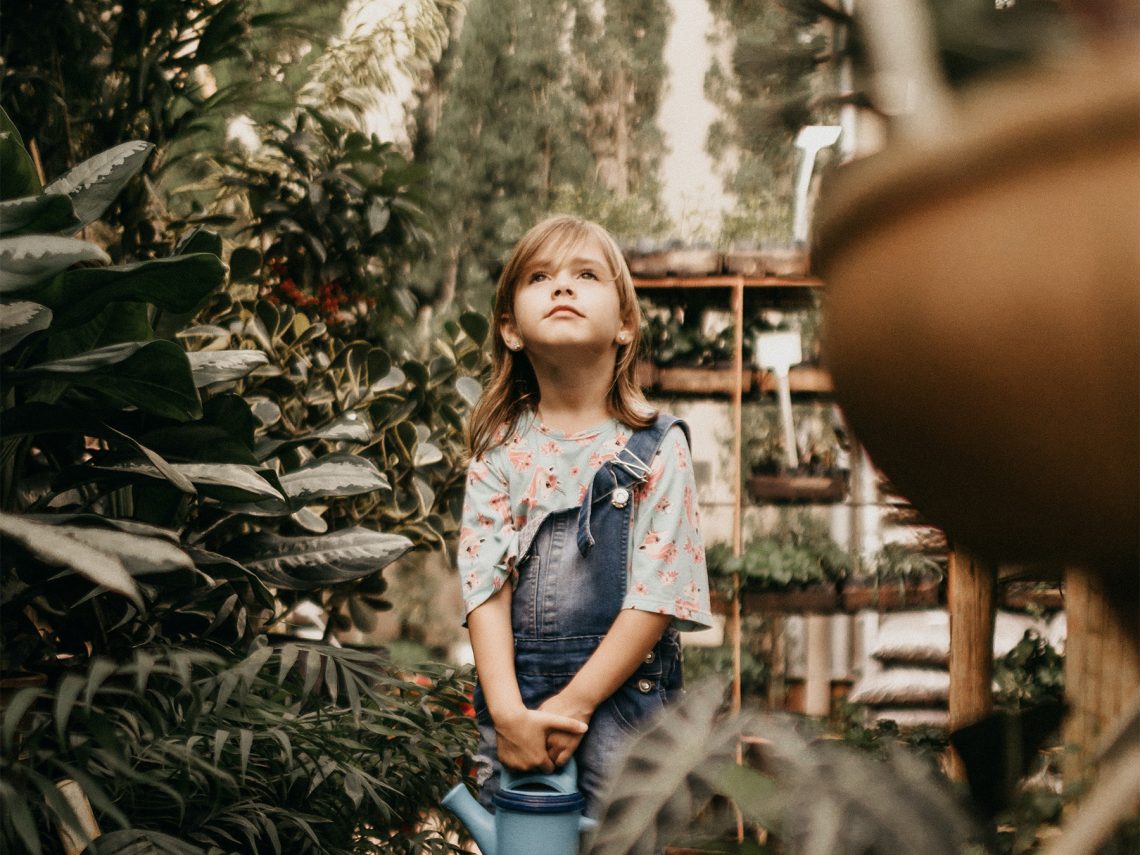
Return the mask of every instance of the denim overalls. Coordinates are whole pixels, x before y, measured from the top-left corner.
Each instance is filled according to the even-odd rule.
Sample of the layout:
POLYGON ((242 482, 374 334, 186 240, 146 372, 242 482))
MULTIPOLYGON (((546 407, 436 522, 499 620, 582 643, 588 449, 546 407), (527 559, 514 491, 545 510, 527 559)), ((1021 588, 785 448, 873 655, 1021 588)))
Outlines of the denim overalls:
MULTIPOLYGON (((581 506, 554 512, 530 521, 519 535, 519 581, 511 599, 517 680, 525 705, 534 709, 565 686, 595 650, 621 610, 627 589, 634 507, 633 487, 646 479, 653 458, 669 426, 679 424, 688 438, 688 426, 674 417, 661 414, 651 426, 633 433, 621 454, 598 469, 581 506)), ((576 754, 579 790, 586 796, 588 814, 595 808, 597 795, 617 754, 640 721, 661 709, 681 688, 680 644, 677 630, 670 627, 634 674, 596 710, 576 754)), ((499 763, 496 755, 494 729, 481 689, 477 683, 474 702, 481 737, 476 761, 484 763, 480 800, 488 809, 499 784, 499 763)))

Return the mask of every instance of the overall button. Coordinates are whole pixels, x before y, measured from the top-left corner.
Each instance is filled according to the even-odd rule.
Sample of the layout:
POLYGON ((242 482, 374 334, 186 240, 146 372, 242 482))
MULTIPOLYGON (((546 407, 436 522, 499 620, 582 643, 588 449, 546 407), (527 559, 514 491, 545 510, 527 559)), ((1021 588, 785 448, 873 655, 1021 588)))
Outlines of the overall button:
POLYGON ((645 664, 650 664, 654 662, 656 657, 655 656, 655 652, 651 650, 646 656, 644 660, 645 664))
POLYGON ((621 509, 626 507, 630 498, 630 494, 629 490, 623 487, 617 487, 613 490, 611 498, 612 504, 615 508, 621 509))
POLYGON ((637 686, 639 691, 646 695, 653 690, 653 681, 642 677, 638 682, 637 686))

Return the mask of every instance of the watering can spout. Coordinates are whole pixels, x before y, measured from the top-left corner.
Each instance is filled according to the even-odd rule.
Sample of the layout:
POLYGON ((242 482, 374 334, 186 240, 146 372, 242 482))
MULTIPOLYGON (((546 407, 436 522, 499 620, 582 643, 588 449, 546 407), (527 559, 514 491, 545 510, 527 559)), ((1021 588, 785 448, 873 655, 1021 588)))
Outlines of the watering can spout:
POLYGON ((494 815, 481 806, 462 783, 458 783, 443 798, 441 804, 457 816, 466 827, 484 855, 497 855, 497 839, 494 815))

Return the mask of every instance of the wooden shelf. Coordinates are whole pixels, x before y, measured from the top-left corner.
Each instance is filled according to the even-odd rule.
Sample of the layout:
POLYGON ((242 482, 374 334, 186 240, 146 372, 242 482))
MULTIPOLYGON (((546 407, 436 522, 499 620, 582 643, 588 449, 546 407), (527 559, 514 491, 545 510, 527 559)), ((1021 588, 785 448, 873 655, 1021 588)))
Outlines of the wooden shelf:
MULTIPOLYGON (((638 380, 643 387, 657 391, 681 394, 712 394, 717 395, 732 394, 736 389, 735 374, 731 368, 656 366, 646 362, 640 362, 637 369, 638 380)), ((815 366, 797 366, 790 369, 789 376, 790 387, 793 394, 830 394, 833 388, 832 379, 827 371, 815 366)), ((749 369, 741 371, 740 387, 743 394, 753 391, 773 393, 777 390, 776 381, 771 372, 749 369)))
POLYGON ((823 281, 817 277, 809 276, 761 276, 721 275, 643 277, 633 274, 633 281, 636 288, 731 288, 741 284, 745 289, 758 288, 823 288, 823 281))

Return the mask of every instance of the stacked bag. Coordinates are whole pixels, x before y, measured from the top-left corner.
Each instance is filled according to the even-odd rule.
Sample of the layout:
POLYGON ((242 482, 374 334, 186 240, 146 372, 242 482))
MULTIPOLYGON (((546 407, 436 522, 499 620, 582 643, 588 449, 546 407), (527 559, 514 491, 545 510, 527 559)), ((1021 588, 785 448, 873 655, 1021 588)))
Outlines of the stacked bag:
MULTIPOLYGON (((948 668, 950 642, 949 615, 945 609, 893 613, 883 616, 870 650, 864 673, 852 688, 847 700, 867 706, 867 725, 891 719, 903 730, 921 727, 947 728, 950 679, 948 668)), ((993 650, 994 659, 999 659, 1014 649, 1028 630, 1037 633, 1059 652, 1064 649, 1065 623, 1063 611, 1050 620, 1000 610, 996 615, 993 650)))

